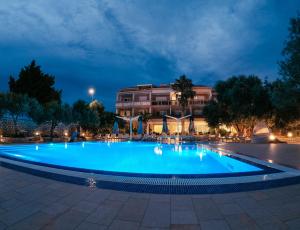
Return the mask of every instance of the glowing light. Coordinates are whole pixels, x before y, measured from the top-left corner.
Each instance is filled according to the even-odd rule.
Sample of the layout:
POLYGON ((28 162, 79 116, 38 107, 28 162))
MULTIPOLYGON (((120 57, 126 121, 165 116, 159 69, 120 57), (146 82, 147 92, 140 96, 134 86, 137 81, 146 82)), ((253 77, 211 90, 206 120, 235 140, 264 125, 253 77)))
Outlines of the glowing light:
POLYGON ((160 146, 156 146, 154 149, 154 153, 158 155, 162 155, 162 150, 160 146))
POLYGON ((200 159, 201 162, 203 158, 203 156, 202 151, 199 155, 200 159))
POLYGON ((39 150, 39 146, 37 144, 35 148, 36 150, 37 152, 39 150))
POLYGON ((65 147, 66 150, 68 147, 67 143, 66 142, 64 147, 65 147))
POLYGON ((37 131, 36 133, 35 131, 35 135, 38 136, 41 134, 37 131))
POLYGON ((82 143, 82 148, 86 147, 85 146, 85 143, 83 141, 82 143))
POLYGON ((89 88, 88 92, 89 94, 89 95, 93 96, 95 93, 95 89, 93 88, 89 88))
POLYGON ((288 132, 287 135, 289 138, 293 137, 293 133, 292 132, 288 132))
POLYGON ((85 133, 82 133, 82 136, 85 137, 85 133))
POLYGON ((67 136, 68 136, 68 132, 64 132, 64 135, 67 136))
POLYGON ((272 141, 274 141, 276 138, 276 136, 272 134, 269 136, 269 140, 272 141))
POLYGON ((269 159, 268 161, 269 163, 273 163, 273 160, 269 159))

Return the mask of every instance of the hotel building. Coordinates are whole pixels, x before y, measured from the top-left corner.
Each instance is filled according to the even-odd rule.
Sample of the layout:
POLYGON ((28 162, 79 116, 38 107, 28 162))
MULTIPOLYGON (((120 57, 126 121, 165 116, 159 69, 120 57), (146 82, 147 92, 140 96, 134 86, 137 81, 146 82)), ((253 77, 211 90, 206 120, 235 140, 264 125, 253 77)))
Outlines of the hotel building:
MULTIPOLYGON (((162 129, 162 115, 168 115, 176 117, 181 117, 181 107, 178 100, 179 95, 173 90, 171 85, 165 85, 155 86, 151 84, 147 84, 143 85, 139 85, 122 89, 117 93, 116 104, 116 114, 123 116, 135 116, 140 114, 149 113, 152 115, 147 124, 147 133, 152 132, 161 133, 162 129)), ((195 129, 196 133, 206 133, 209 129, 207 124, 202 116, 202 111, 205 104, 215 96, 213 89, 210 87, 197 85, 192 87, 196 94, 194 98, 190 100, 185 112, 185 115, 192 114, 194 118, 195 129)), ((168 118, 168 129, 171 134, 182 130, 181 121, 179 125, 174 119, 168 118)), ((188 133, 189 119, 185 119, 183 130, 188 133)))

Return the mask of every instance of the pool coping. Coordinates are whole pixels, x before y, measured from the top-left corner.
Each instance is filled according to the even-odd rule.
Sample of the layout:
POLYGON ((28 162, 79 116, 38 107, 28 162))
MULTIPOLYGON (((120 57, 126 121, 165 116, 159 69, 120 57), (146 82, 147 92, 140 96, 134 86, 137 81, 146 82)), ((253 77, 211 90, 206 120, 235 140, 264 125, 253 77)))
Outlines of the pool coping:
MULTIPOLYGON (((222 149, 222 152, 230 156, 251 164, 262 166, 271 171, 266 171, 262 170, 263 173, 252 175, 248 175, 237 173, 233 175, 222 176, 217 174, 209 177, 201 176, 195 177, 191 175, 184 177, 180 175, 170 175, 167 177, 159 177, 159 175, 153 174, 140 176, 139 174, 114 174, 96 173, 92 170, 77 171, 69 170, 69 167, 62 166, 62 168, 52 167, 47 165, 33 164, 29 161, 5 156, 0 156, 0 166, 10 168, 15 170, 64 182, 99 188, 133 192, 172 194, 209 194, 220 193, 237 192, 264 189, 300 183, 300 170, 298 170, 283 166, 269 163, 265 161, 243 155, 236 154, 231 151, 222 149)), ((213 148, 206 145, 206 147, 216 151, 221 151, 217 148, 213 148)))

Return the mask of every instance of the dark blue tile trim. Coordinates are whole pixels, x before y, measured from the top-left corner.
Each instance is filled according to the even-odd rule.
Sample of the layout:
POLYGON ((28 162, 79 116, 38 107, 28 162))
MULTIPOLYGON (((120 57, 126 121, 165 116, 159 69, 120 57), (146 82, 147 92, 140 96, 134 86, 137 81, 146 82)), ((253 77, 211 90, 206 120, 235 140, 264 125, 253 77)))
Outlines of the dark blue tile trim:
MULTIPOLYGON (((295 177, 268 181, 245 183, 234 184, 214 185, 180 185, 182 186, 174 185, 158 185, 136 184, 123 183, 119 182, 97 181, 96 182, 95 186, 99 188, 106 189, 110 189, 114 190, 132 192, 147 193, 170 194, 216 194, 225 193, 240 192, 273 188, 300 183, 300 176, 295 177)), ((63 182, 81 185, 89 186, 89 182, 85 179, 72 176, 63 175, 55 173, 46 172, 38 170, 12 164, 4 162, 0 162, 0 166, 31 174, 32 175, 39 176, 63 182)))

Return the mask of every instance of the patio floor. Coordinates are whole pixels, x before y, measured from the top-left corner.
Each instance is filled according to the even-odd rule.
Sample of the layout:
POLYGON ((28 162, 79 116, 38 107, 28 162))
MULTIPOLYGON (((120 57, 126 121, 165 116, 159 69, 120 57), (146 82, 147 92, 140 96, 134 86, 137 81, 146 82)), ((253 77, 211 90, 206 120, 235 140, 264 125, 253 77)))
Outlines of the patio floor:
POLYGON ((248 192, 213 195, 161 195, 123 192, 93 188, 59 182, 23 173, 0 167, 0 229, 77 229, 167 229, 250 229, 300 229, 300 185, 296 185, 266 190, 248 192))
POLYGON ((300 144, 254 144, 234 143, 227 143, 220 147, 237 152, 266 161, 271 160, 275 163, 295 168, 300 170, 300 144))

